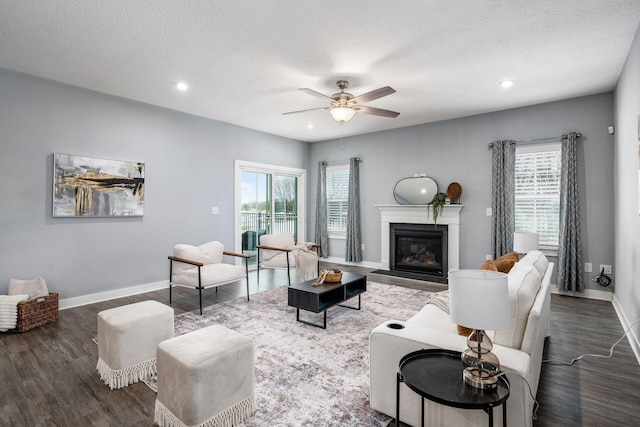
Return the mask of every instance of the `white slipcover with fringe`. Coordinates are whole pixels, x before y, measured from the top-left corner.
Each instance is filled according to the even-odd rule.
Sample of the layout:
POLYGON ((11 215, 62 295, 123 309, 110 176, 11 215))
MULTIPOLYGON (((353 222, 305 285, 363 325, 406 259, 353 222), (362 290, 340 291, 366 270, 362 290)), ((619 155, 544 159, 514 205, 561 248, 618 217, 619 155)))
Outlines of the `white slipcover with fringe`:
POLYGON ((98 314, 98 352, 99 356, 96 368, 103 382, 113 390, 135 383, 156 374, 156 351, 159 343, 174 336, 174 312, 172 308, 156 301, 144 301, 103 311, 98 314))
POLYGON ((162 427, 176 426, 183 427, 229 427, 236 426, 252 415, 255 409, 254 384, 254 346, 252 340, 241 334, 220 325, 213 325, 170 339, 159 344, 157 353, 158 387, 154 419, 155 423, 162 427))

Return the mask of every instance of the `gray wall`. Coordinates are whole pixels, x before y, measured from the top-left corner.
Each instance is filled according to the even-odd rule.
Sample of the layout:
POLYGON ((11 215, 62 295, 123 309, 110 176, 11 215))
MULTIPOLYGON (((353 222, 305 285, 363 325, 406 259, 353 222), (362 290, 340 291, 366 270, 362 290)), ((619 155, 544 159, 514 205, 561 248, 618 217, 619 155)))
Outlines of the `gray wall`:
POLYGON ((164 280, 168 277, 168 257, 175 243, 198 243, 218 239, 231 249, 234 241, 234 159, 291 167, 305 168, 308 157, 308 144, 185 114, 3 70, 0 70, 0 201, 0 294, 6 293, 10 278, 45 277, 51 290, 60 293, 60 298, 68 298, 164 280), (146 165, 145 215, 140 218, 52 218, 52 156, 55 152, 122 160, 143 161, 146 165), (220 215, 211 215, 212 206, 220 207, 220 215))
MULTIPOLYGON (((639 168, 640 164, 638 142, 638 136, 640 132, 640 29, 636 35, 615 92, 615 112, 616 122, 614 171, 615 175, 615 242, 616 275, 615 300, 622 312, 623 323, 630 324, 640 317, 640 214, 639 168)), ((640 359, 640 323, 634 327, 636 356, 640 359)))
MULTIPOLYGON (((465 206, 461 215, 461 245, 460 268, 473 268, 481 264, 490 250, 490 217, 486 216, 486 208, 491 206, 491 154, 487 143, 501 139, 514 139, 518 140, 556 136, 574 130, 583 133, 579 146, 582 224, 585 262, 592 262, 595 269, 600 264, 613 264, 614 224, 611 209, 613 205, 613 136, 608 134, 607 127, 613 123, 613 97, 611 93, 597 95, 410 127, 312 144, 308 176, 316 177, 318 161, 337 161, 356 156, 362 159, 360 168, 363 241, 365 245, 364 262, 375 263, 380 262, 380 214, 375 204, 395 204, 392 192, 396 182, 415 173, 425 173, 436 180, 441 191, 445 191, 450 182, 459 182, 463 190, 461 201, 465 206)), ((344 258, 344 241, 334 240, 330 246, 330 256, 344 258)), ((585 273, 587 287, 598 288, 590 280, 595 274, 585 273)), ((309 200, 315 200, 315 188, 310 188, 309 200)), ((314 218, 315 207, 310 208, 310 216, 314 218)))
MULTIPOLYGON (((357 156, 363 159, 361 166, 364 262, 374 264, 380 261, 379 212, 375 204, 394 204, 392 188, 399 179, 421 172, 436 179, 443 191, 451 181, 460 182, 463 192, 461 267, 476 267, 490 251, 490 219, 484 212, 490 205, 490 153, 486 144, 499 138, 527 139, 558 135, 576 129, 584 134, 580 147, 584 249, 584 260, 595 264, 613 264, 613 137, 607 134, 607 126, 613 123, 613 97, 610 93, 364 135, 310 145, 222 123, 7 71, 0 69, 0 135, 3 149, 0 159, 0 293, 5 293, 10 278, 45 277, 51 288, 67 298, 165 280, 168 266, 166 258, 175 242, 198 243, 218 238, 228 247, 233 246, 233 168, 235 159, 308 169, 308 201, 315 201, 315 181, 318 160, 335 161, 357 156), (146 162, 146 210, 143 218, 51 218, 52 154, 56 152, 146 162), (220 215, 211 216, 211 206, 220 206, 220 215)), ((308 240, 313 240, 315 209, 312 202, 307 210, 308 240)), ((344 256, 344 241, 331 241, 331 256, 344 256)), ((588 273, 588 286, 595 288, 588 273)))

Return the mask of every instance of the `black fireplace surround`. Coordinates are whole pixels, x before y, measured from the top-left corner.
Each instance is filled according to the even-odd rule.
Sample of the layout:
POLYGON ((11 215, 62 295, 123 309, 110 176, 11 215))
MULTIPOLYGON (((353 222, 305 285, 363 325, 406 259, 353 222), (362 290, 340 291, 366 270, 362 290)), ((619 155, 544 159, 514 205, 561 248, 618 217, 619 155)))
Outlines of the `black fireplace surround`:
POLYGON ((417 276, 423 279, 446 283, 448 268, 448 225, 420 224, 390 223, 390 270, 399 273, 406 273, 407 278, 417 276))

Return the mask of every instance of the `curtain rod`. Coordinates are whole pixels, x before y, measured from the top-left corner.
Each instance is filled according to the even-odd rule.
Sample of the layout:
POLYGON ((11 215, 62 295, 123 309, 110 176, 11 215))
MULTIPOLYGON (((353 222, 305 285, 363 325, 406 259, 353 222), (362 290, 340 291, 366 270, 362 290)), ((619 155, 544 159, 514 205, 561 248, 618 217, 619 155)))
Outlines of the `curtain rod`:
MULTIPOLYGON (((329 162, 323 161, 322 163, 325 165, 332 165, 349 163, 351 161, 349 160, 340 160, 342 161, 337 161, 329 162)), ((356 157, 356 161, 361 162, 363 161, 360 158, 356 157)))
MULTIPOLYGON (((557 141, 567 137, 567 133, 562 135, 553 137, 539 138, 535 139, 519 140, 514 141, 515 144, 524 144, 535 143, 551 141, 557 141)), ((577 138, 583 137, 581 133, 578 133, 576 134, 577 138)), ((488 143, 489 148, 493 147, 493 143, 488 143)))

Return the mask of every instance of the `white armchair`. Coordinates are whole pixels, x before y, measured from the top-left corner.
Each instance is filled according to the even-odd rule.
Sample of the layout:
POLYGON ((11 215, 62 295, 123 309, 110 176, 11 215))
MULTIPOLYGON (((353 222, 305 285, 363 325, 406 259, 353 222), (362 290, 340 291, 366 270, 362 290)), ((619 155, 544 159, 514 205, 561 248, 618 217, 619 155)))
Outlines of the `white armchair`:
POLYGON ((295 243, 292 232, 278 234, 267 234, 260 236, 260 244, 256 246, 258 254, 257 282, 259 286, 260 268, 287 268, 288 284, 291 285, 290 269, 297 267, 302 280, 306 280, 319 276, 319 260, 317 250, 321 245, 314 243, 295 243))
POLYGON ((168 257, 170 261, 170 277, 169 281, 170 303, 172 299, 172 286, 180 286, 199 290, 199 300, 200 314, 202 314, 202 290, 234 282, 245 279, 247 291, 247 301, 249 297, 248 262, 250 255, 224 251, 224 245, 218 241, 212 241, 199 246, 195 246, 184 244, 178 244, 174 246, 173 255, 168 257), (244 268, 240 265, 230 264, 222 262, 224 255, 243 258, 245 262, 244 268))

